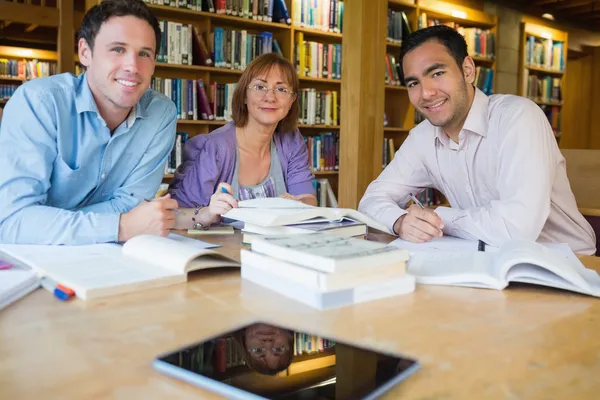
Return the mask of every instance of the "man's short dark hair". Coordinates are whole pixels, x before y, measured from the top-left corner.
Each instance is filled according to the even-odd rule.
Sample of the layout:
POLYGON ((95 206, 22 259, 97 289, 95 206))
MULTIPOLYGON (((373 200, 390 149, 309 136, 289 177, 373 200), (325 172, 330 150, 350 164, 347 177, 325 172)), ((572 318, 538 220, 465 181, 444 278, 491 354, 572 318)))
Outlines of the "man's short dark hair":
POLYGON ((156 45, 155 54, 158 54, 161 40, 161 30, 157 19, 152 12, 144 3, 142 0, 104 0, 87 11, 84 17, 78 33, 77 41, 84 38, 93 51, 95 38, 104 22, 113 17, 132 16, 136 17, 145 21, 152 27, 155 33, 156 45))
POLYGON ((464 59, 468 56, 467 45, 464 37, 454 29, 444 25, 437 25, 415 31, 408 36, 402 43, 400 52, 399 67, 400 78, 404 85, 403 58, 411 51, 429 41, 436 41, 443 45, 454 59, 461 70, 464 59))

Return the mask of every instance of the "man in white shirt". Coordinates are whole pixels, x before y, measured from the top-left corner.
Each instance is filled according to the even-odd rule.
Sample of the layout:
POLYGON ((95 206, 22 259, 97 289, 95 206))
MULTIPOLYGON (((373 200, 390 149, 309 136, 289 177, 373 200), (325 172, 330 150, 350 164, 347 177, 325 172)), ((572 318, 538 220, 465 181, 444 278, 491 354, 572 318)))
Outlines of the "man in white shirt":
POLYGON ((526 98, 510 95, 487 96, 473 85, 476 72, 473 60, 468 56, 466 42, 460 34, 447 26, 434 26, 414 32, 403 43, 400 56, 401 76, 408 89, 410 103, 427 118, 412 130, 391 162, 374 182, 370 184, 359 205, 359 210, 386 225, 390 232, 412 242, 425 242, 443 234, 481 241, 497 247, 509 239, 521 239, 568 243, 576 253, 595 254, 595 235, 590 225, 579 212, 567 178, 565 164, 546 116, 536 104, 526 98), (434 211, 413 206, 403 210, 411 195, 427 188, 434 188, 443 193, 452 207, 437 207, 434 211))

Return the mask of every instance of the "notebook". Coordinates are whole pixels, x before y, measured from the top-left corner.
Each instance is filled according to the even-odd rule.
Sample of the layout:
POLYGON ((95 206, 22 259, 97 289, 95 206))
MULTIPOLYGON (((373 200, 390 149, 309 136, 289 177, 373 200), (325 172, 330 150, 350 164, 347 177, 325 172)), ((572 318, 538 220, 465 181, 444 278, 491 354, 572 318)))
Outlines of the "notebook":
POLYGON ((123 245, 115 244, 104 244, 77 246, 9 245, 0 245, 0 250, 8 254, 31 268, 40 276, 49 276, 59 283, 74 290, 77 296, 83 300, 92 299, 178 283, 187 282, 187 272, 209 268, 230 267, 239 267, 239 263, 207 248, 203 242, 177 235, 166 238, 152 235, 141 235, 131 239, 123 245))
POLYGON ((563 289, 594 296, 600 296, 600 276, 594 271, 586 268, 571 251, 567 252, 564 246, 550 246, 530 241, 512 240, 500 247, 496 252, 476 252, 458 251, 453 253, 445 251, 437 253, 414 253, 407 265, 409 274, 416 276, 417 283, 426 284, 463 286, 501 290, 507 287, 510 282, 521 282, 563 289))
POLYGON ((8 269, 0 270, 0 310, 15 302, 25 296, 39 287, 40 285, 39 279, 36 273, 31 270, 12 267, 14 268, 8 269))
POLYGON ((355 221, 361 222, 372 228, 385 232, 387 232, 387 228, 382 224, 363 214, 353 209, 339 208, 317 207, 311 206, 294 200, 279 198, 266 198, 260 199, 245 200, 238 202, 238 208, 234 208, 222 216, 222 217, 260 226, 279 226, 306 223, 311 223, 329 221, 340 221, 346 217, 355 221))

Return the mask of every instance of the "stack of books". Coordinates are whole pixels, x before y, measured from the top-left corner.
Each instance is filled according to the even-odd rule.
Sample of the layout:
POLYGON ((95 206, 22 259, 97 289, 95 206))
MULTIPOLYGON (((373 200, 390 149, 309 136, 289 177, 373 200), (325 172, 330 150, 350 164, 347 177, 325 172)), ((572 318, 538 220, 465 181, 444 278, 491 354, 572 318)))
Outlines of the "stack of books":
POLYGON ((316 232, 324 232, 341 237, 364 237, 367 233, 367 226, 384 232, 388 229, 381 224, 356 210, 340 208, 316 207, 292 200, 280 198, 263 198, 239 201, 238 206, 222 216, 227 220, 233 220, 243 222, 243 242, 247 244, 253 243, 256 237, 267 236, 295 235, 316 232))
POLYGON ((354 237, 358 239, 364 239, 367 234, 367 225, 361 222, 348 218, 344 218, 339 221, 324 221, 314 222, 310 220, 300 223, 278 226, 263 226, 250 223, 245 223, 242 232, 243 237, 242 242, 246 244, 252 244, 255 238, 263 236, 281 236, 286 235, 290 236, 315 232, 323 232, 328 234, 345 238, 348 237, 354 237))
POLYGON ((415 288, 415 278, 406 273, 406 265, 409 255, 407 250, 379 243, 352 238, 344 238, 319 232, 300 235, 262 236, 253 239, 252 250, 241 249, 241 270, 242 278, 274 291, 280 294, 318 309, 324 309, 345 306, 412 292, 415 288))

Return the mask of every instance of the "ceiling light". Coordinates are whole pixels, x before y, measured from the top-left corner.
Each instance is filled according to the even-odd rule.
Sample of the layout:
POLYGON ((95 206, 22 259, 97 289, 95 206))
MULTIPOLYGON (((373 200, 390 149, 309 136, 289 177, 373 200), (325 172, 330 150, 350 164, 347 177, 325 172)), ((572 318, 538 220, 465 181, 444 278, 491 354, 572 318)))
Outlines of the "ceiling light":
POLYGON ((544 13, 542 16, 542 18, 545 18, 551 20, 555 20, 554 16, 552 14, 548 13, 544 13))

